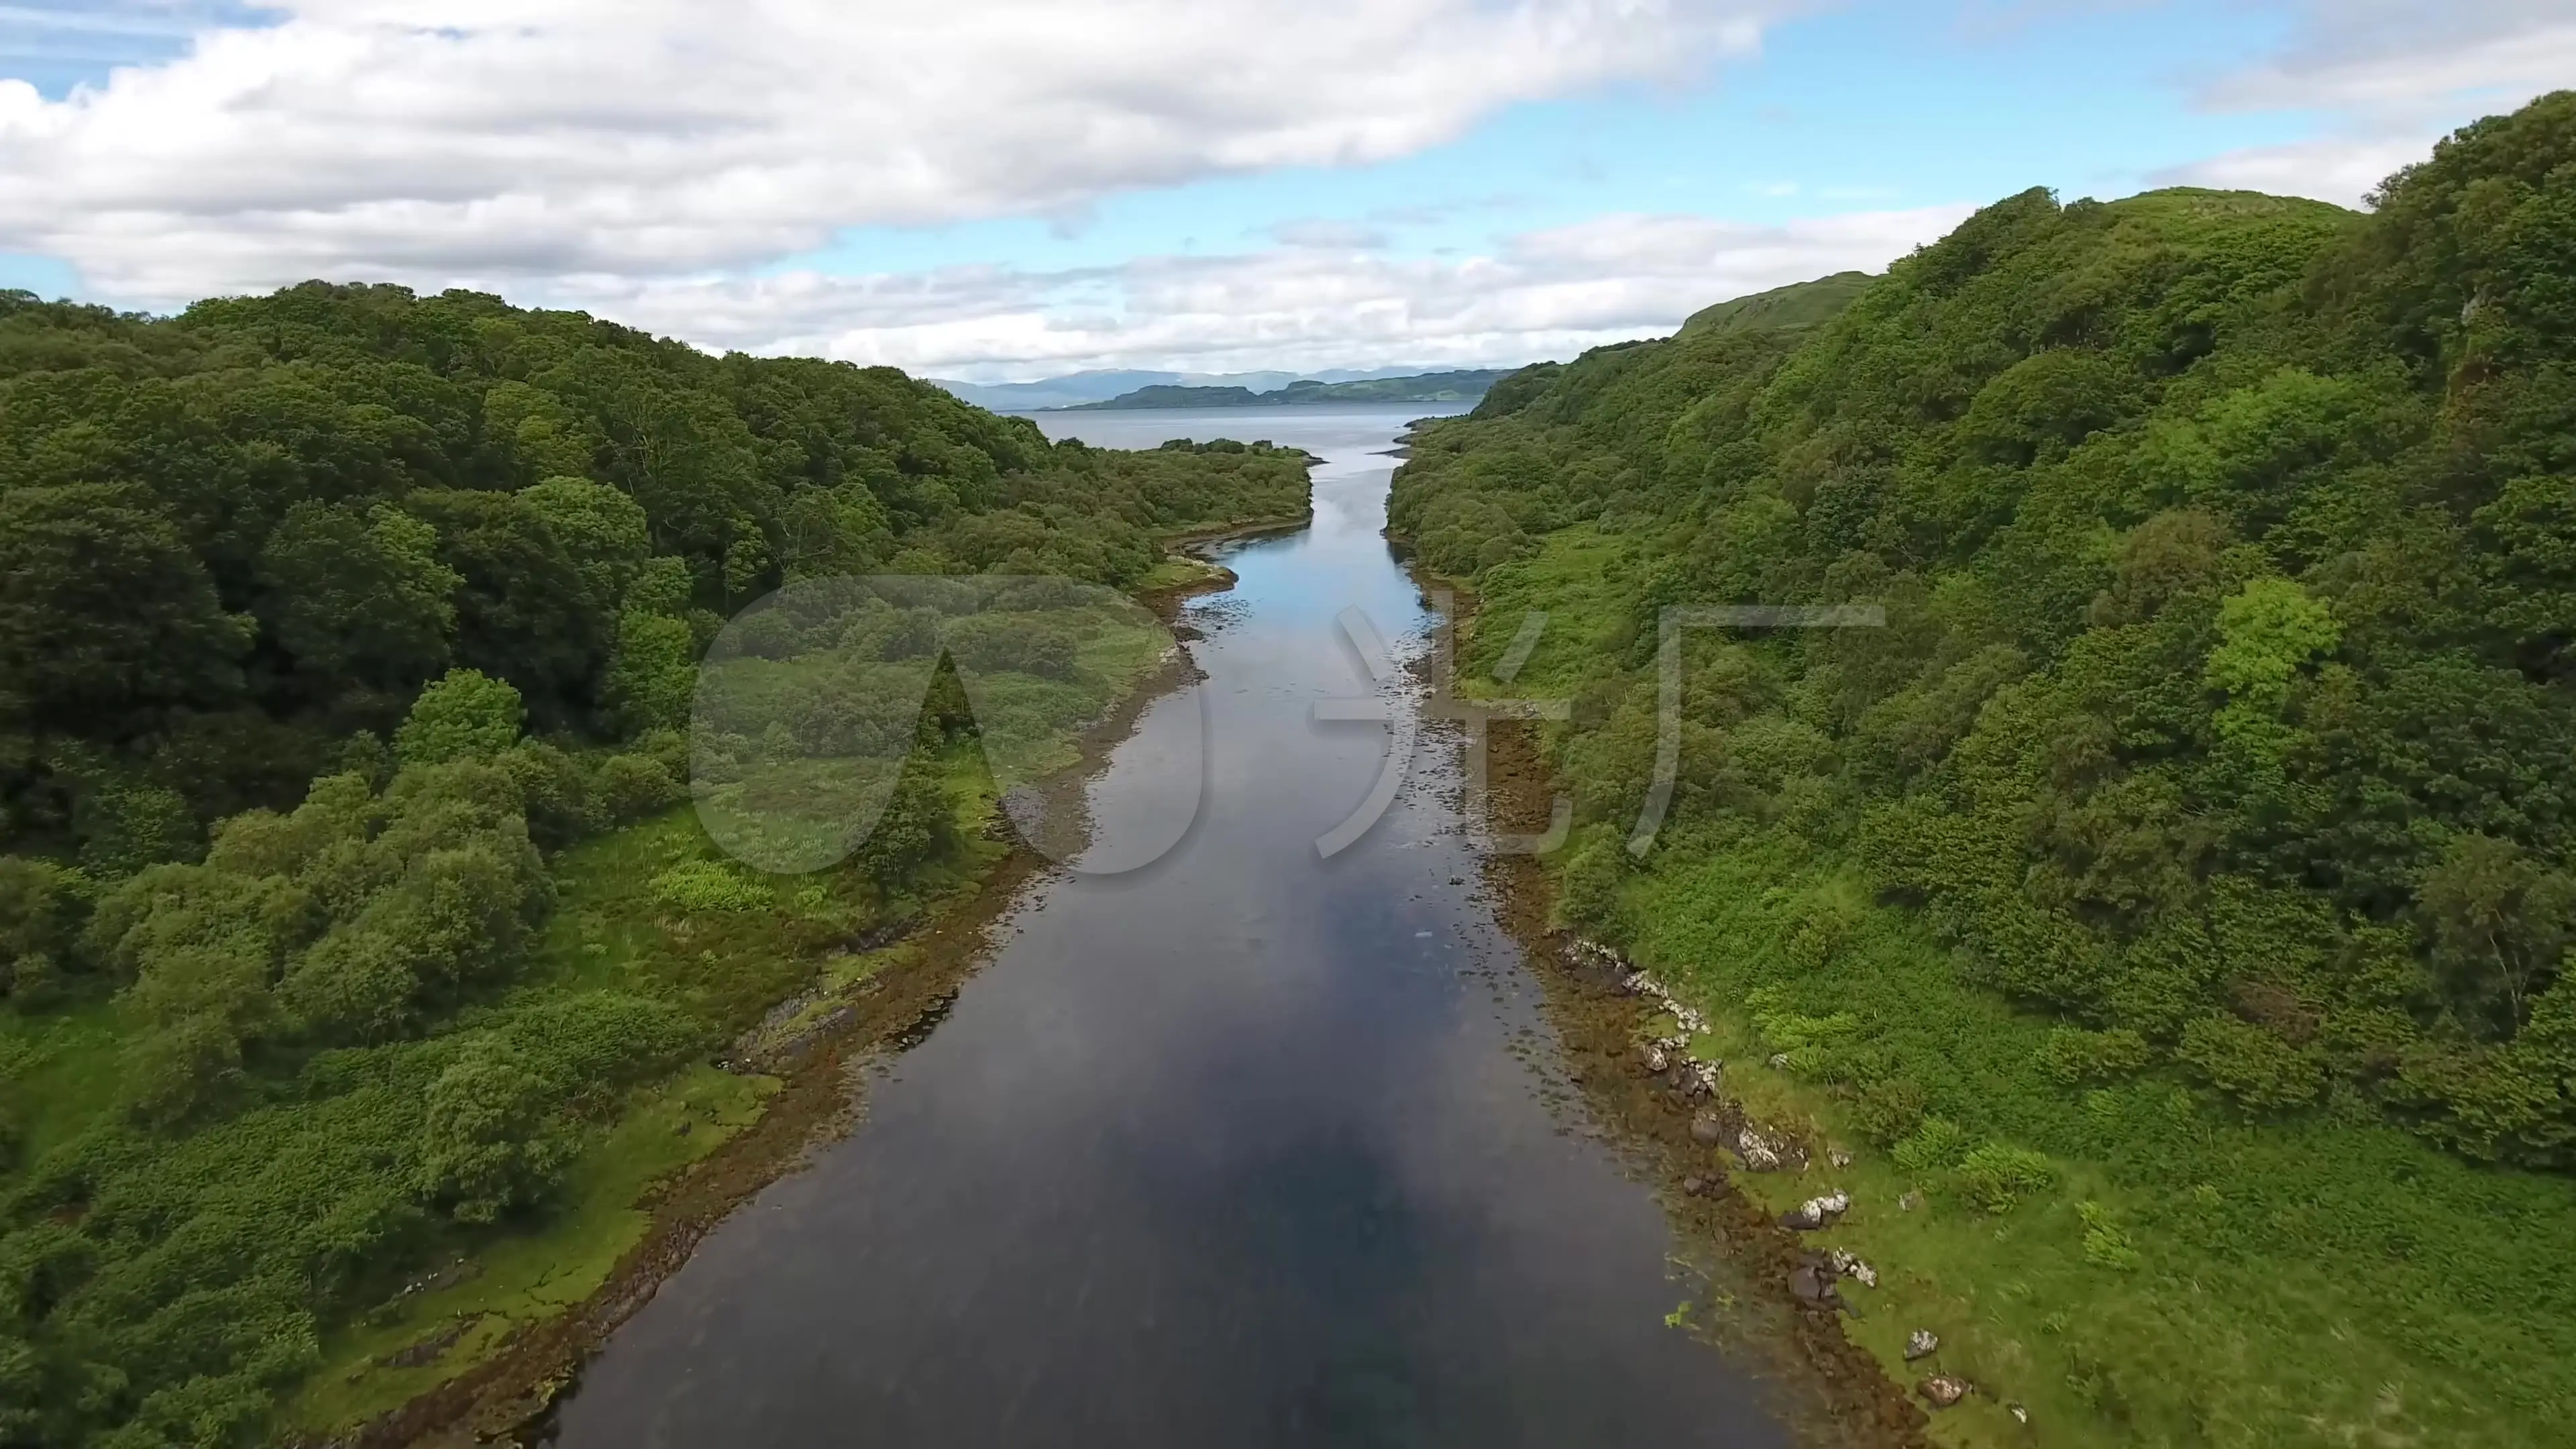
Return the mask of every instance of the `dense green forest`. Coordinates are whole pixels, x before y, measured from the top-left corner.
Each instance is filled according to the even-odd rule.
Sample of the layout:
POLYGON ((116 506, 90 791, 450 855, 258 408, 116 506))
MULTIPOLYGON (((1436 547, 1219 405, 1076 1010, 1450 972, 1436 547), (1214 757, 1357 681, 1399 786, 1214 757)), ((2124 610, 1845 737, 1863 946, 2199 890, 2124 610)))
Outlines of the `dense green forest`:
MULTIPOLYGON (((1227 442, 1125 454, 1060 443, 884 368, 706 354, 578 314, 522 311, 489 296, 314 284, 152 319, 0 292, 0 1067, 0 1445, 225 1445, 255 1438, 369 1305, 400 1303, 407 1276, 472 1244, 622 1208, 691 1122, 618 1136, 651 1084, 675 1082, 656 1109, 737 1121, 748 1097, 693 1067, 802 984, 824 947, 903 917, 999 848, 965 838, 976 810, 971 714, 953 680, 933 697, 885 828, 843 866, 784 887, 724 862, 674 804, 684 795, 697 660, 730 615, 784 585, 839 574, 1055 574, 1129 590, 1157 581, 1172 533, 1307 510, 1305 455, 1227 442)), ((1028 686, 1093 706, 1117 690, 1068 637, 1028 686)))
POLYGON ((1735 1091, 1876 1149, 1857 1170, 1935 1200, 1880 1245, 1906 1255, 1991 1382, 2094 1426, 2074 1443, 2550 1443, 2576 1405, 2576 968, 2576 201, 2576 93, 2470 126, 2385 184, 2366 213, 2249 194, 2169 189, 2107 204, 2032 191, 2000 201, 1866 285, 1840 277, 1499 383, 1471 416, 1422 425, 1393 492, 1392 527, 1434 571, 1474 581, 1487 612, 1466 659, 1490 668, 1532 607, 1550 614, 1544 643, 1505 693, 1572 696, 1575 722, 1547 745, 1580 823, 1555 865, 1566 922, 1621 942, 1715 1009, 1735 1091), (1627 848, 1655 762, 1658 616, 1669 604, 1882 604, 1886 627, 1690 635, 1673 813, 1642 855, 1627 848))

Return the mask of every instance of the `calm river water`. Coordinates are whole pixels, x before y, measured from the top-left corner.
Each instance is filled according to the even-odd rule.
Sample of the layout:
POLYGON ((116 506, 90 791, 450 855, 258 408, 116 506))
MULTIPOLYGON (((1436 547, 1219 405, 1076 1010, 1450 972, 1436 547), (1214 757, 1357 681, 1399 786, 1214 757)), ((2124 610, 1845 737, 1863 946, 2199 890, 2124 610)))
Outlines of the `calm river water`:
POLYGON ((1124 876, 1056 876, 1034 883, 942 1026, 870 1078, 858 1128, 738 1211, 604 1348, 560 1411, 557 1442, 579 1449, 655 1446, 1431 1446, 1772 1445, 1787 1441, 1762 1390, 1723 1357, 1663 1322, 1689 1288, 1667 1261, 1672 1234, 1651 1196, 1561 1102, 1536 989, 1484 896, 1457 814, 1455 746, 1426 735, 1396 803, 1358 843, 1326 860, 1315 843, 1367 796, 1389 746, 1386 726, 1314 721, 1314 701, 1377 694, 1334 618, 1357 605, 1399 653, 1424 648, 1431 614, 1380 535, 1394 439, 1419 407, 1047 414, 1048 433, 1133 448, 1176 436, 1267 438, 1320 453, 1313 527, 1227 551, 1241 584, 1189 607, 1206 683, 1156 704, 1092 790, 1104 836, 1172 795, 1205 718, 1205 793, 1196 825, 1164 859, 1124 876))

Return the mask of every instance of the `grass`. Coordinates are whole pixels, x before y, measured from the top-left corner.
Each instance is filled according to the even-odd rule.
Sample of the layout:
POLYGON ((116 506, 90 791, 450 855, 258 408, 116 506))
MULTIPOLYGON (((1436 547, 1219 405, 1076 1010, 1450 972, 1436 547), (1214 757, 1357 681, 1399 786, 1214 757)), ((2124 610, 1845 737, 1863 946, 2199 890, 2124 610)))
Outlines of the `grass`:
MULTIPOLYGON (((2286 1119, 2256 1120, 2177 1080, 2153 1074, 2071 1085, 2050 1077, 2041 1055, 2056 1025, 1966 983, 1955 957, 1904 910, 1874 900, 1865 867, 1775 828, 1706 821, 1667 833, 1619 898, 1623 933, 1636 956, 1709 1015, 1704 1052, 1725 1060, 1728 1088, 1758 1120, 1797 1129, 1821 1148, 1808 1173, 1738 1175, 1741 1187, 1775 1210, 1838 1186, 1852 1193, 1854 1210, 1816 1242, 1853 1249, 1880 1272, 1880 1287, 1843 1286, 1860 1313, 1848 1331, 1903 1381, 1937 1369, 1970 1379, 1981 1395, 1933 1418, 1936 1441, 1961 1446, 2562 1445, 2576 1410, 2576 1186, 2563 1178, 2474 1166, 2430 1148, 2349 1099, 2286 1119), (1952 1155, 1908 1170, 1863 1131, 1861 1085, 1894 1076, 1921 1084, 1929 1113, 1956 1125, 1961 1141, 2036 1152, 2051 1181, 2000 1213, 1978 1206, 1952 1155), (1917 1327, 1941 1336, 1937 1358, 1908 1367, 1901 1349, 1917 1327), (1825 1143, 1853 1152, 1849 1168, 1830 1167, 1825 1143), (2006 1413, 2007 1401, 2027 1407, 2028 1428, 2006 1413)), ((1488 669, 1528 607, 1550 612, 1546 637, 1507 693, 1535 697, 1567 692, 1589 658, 1622 652, 1624 541, 1581 528, 1550 537, 1539 556, 1492 572, 1464 659, 1488 669)))
POLYGON ((642 1203, 656 1180, 702 1157, 757 1118, 776 1081, 697 1067, 629 1099, 613 1126, 589 1146, 571 1169, 554 1212, 534 1231, 496 1238, 459 1263, 471 1267, 471 1277, 398 1297, 341 1329, 324 1341, 324 1360, 279 1414, 285 1427, 326 1433, 387 1412, 488 1357, 515 1331, 575 1307, 603 1283, 621 1256, 642 1239, 651 1218, 642 1203), (459 1333, 445 1351, 425 1363, 404 1366, 389 1361, 400 1350, 459 1333))

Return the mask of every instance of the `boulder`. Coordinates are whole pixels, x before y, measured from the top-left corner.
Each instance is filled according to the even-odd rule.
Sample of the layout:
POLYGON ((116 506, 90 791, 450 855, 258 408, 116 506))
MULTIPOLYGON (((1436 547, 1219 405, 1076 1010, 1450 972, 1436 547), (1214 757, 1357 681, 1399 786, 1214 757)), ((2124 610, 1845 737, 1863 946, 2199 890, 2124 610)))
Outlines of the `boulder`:
POLYGON ((1934 1375, 1919 1381, 1915 1387, 1915 1393, 1934 1409, 1945 1409, 1956 1405, 1971 1392, 1970 1386, 1963 1381, 1946 1375, 1934 1375))
POLYGON ((1930 1330, 1918 1329, 1910 1332, 1904 1351, 1905 1361, 1913 1362, 1929 1356, 1937 1351, 1939 1343, 1938 1336, 1930 1330))
POLYGON ((1835 1248, 1828 1256, 1829 1263, 1840 1276, 1860 1282, 1866 1286, 1874 1288, 1878 1287, 1878 1278, 1874 1267, 1847 1249, 1835 1248))
POLYGON ((1725 1125, 1715 1113, 1703 1112, 1695 1115, 1690 1125, 1690 1134, 1694 1142, 1704 1146, 1718 1146, 1725 1142, 1727 1135, 1725 1125))

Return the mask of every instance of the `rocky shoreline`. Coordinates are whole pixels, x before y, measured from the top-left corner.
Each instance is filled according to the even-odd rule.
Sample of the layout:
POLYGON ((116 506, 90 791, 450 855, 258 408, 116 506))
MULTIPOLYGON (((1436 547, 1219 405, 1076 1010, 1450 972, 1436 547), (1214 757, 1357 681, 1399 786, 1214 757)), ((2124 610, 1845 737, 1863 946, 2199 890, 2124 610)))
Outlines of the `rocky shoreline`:
MULTIPOLYGON (((1557 1033, 1568 1076, 1580 1086, 1588 1111, 1638 1175, 1655 1186, 1685 1247, 1713 1255, 1725 1321, 1707 1324, 1708 1335, 1764 1378, 1801 1442, 1861 1449, 1920 1449, 1930 1443, 1928 1406, 1945 1407, 1973 1390, 1952 1380, 1926 1379, 1913 1397, 1841 1329, 1843 1316, 1859 1311, 1838 1289, 1847 1282, 1875 1286, 1879 1270, 1846 1250, 1815 1247, 1806 1239, 1854 1211, 1850 1196, 1828 1185, 1786 1214, 1773 1214, 1737 1187, 1739 1173, 1808 1173, 1849 1165, 1849 1156, 1786 1127, 1755 1121, 1725 1089, 1723 1061, 1693 1056, 1692 1040, 1708 1028, 1698 1011, 1616 950, 1551 926, 1552 885, 1535 857, 1489 854, 1482 867, 1507 932, 1519 942, 1543 991, 1546 1015, 1557 1033)), ((1498 721, 1488 726, 1488 807, 1494 831, 1532 828, 1548 820, 1555 787, 1529 727, 1498 721)), ((1449 631, 1474 614, 1474 597, 1451 580, 1429 580, 1417 569, 1417 579, 1454 593, 1449 631)))

